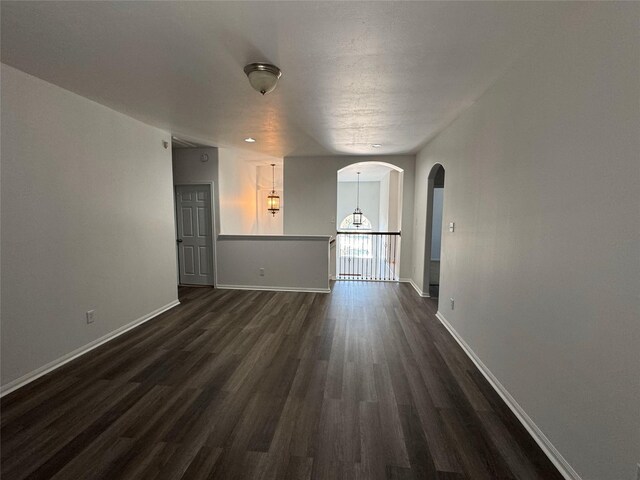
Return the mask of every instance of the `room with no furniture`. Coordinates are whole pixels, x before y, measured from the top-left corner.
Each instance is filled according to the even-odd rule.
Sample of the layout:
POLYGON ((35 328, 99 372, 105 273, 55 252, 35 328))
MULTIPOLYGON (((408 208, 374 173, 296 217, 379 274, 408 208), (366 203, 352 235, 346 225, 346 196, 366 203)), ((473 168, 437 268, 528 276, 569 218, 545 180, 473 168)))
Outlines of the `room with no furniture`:
POLYGON ((4 480, 40 479, 503 480, 640 480, 640 2, 490 1, 4 1, 0 2, 0 477, 4 480))

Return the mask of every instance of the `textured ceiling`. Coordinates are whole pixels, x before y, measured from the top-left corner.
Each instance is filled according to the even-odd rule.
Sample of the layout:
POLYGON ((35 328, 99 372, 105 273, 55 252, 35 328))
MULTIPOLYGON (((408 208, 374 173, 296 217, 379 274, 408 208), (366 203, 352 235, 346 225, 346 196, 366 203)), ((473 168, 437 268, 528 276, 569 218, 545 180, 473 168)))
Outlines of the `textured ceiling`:
POLYGON ((219 146, 233 146, 272 156, 323 154, 388 154, 413 153, 481 95, 524 51, 582 7, 578 2, 39 2, 1 2, 1 61, 155 126, 164 128, 184 139, 219 146), (276 91, 264 97, 252 90, 242 70, 245 63, 265 61, 277 64, 284 72, 276 91), (242 140, 249 135, 258 140, 249 146, 242 140), (371 149, 372 143, 381 143, 383 148, 371 149))

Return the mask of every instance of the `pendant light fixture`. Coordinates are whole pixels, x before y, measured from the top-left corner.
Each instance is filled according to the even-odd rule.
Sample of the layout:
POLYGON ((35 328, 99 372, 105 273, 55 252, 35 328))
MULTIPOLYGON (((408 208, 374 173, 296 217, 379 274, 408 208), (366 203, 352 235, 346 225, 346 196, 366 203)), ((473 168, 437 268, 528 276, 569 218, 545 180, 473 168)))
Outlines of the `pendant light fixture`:
POLYGON ((359 177, 361 172, 357 172, 358 177, 357 178, 357 199, 356 208, 353 213, 353 220, 352 224, 358 228, 362 225, 363 214, 359 207, 359 177))
POLYGON ((280 197, 276 194, 275 187, 275 164, 271 164, 272 168, 272 190, 268 196, 267 201, 268 211, 274 216, 279 211, 280 207, 280 197))

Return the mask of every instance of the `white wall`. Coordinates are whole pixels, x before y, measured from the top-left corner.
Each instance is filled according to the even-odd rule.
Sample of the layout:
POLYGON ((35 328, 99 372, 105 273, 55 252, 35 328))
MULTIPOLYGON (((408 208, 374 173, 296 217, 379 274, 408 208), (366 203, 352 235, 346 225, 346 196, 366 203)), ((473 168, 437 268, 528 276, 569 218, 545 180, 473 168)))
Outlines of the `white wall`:
POLYGON ((379 218, 378 225, 379 231, 388 231, 389 211, 389 194, 390 182, 391 170, 384 175, 384 177, 379 181, 380 186, 379 213, 379 218))
POLYGON ((284 195, 287 206, 284 217, 284 234, 335 235, 336 229, 337 189, 337 171, 354 163, 371 161, 386 162, 404 169, 403 205, 402 214, 402 241, 400 277, 409 277, 412 269, 413 203, 414 197, 414 178, 415 156, 340 156, 318 157, 284 157, 284 195))
POLYGON ((444 232, 442 253, 439 310, 583 479, 603 480, 636 479, 636 465, 640 460, 640 209, 640 67, 640 4, 600 3, 583 5, 583 13, 516 63, 490 90, 419 153, 416 168, 416 220, 414 281, 422 285, 427 175, 437 161, 446 168, 444 222, 456 221, 456 233, 444 232), (448 298, 456 297, 455 310, 450 309, 448 298))
MULTIPOLYGON (((373 231, 379 230, 379 211, 381 202, 380 193, 380 182, 360 182, 360 207, 365 217, 371 222, 373 231)), ((352 214, 356 206, 357 186, 357 182, 338 182, 337 197, 337 215, 336 220, 338 229, 342 220, 347 216, 352 214)))
POLYGON ((141 123, 91 101, 2 64, 1 92, 2 180, 1 186, 2 356, 1 383, 5 388, 20 378, 160 308, 177 301, 174 222, 172 192, 171 151, 163 147, 162 142, 171 140, 168 133, 141 123), (96 309, 96 323, 87 324, 84 313, 96 309))
POLYGON ((237 149, 218 148, 218 161, 220 192, 219 198, 220 204, 220 232, 224 234, 283 234, 284 201, 282 189, 282 160, 237 149), (276 163, 275 175, 276 191, 281 196, 281 210, 275 216, 268 212, 266 198, 272 188, 272 173, 270 163, 276 163))
POLYGON ((258 288, 263 289, 329 292, 329 236, 306 236, 244 235, 219 235, 217 245, 217 275, 219 288, 258 288), (264 275, 260 275, 260 268, 264 269, 264 275))
POLYGON ((256 165, 245 160, 241 151, 227 148, 220 148, 218 152, 219 163, 220 203, 220 233, 227 234, 258 234, 257 201, 257 174, 256 165))
POLYGON ((401 231, 402 207, 403 173, 395 170, 391 170, 380 180, 380 192, 379 227, 380 231, 401 231))
MULTIPOLYGON (((404 172, 400 172, 393 170, 389 172, 388 208, 387 227, 389 231, 399 231, 402 227, 402 223, 401 223, 403 215, 402 209, 403 205, 403 197, 402 193, 403 187, 404 172)), ((408 243, 411 243, 412 239, 408 239, 408 243)))

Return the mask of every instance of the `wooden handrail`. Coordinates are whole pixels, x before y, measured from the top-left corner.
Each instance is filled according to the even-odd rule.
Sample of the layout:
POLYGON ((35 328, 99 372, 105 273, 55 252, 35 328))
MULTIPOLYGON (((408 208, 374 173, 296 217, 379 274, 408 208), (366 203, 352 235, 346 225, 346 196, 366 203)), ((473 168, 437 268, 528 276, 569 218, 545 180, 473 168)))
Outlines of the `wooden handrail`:
POLYGON ((363 230, 364 231, 337 231, 336 234, 339 235, 390 235, 388 236, 394 235, 401 236, 401 232, 400 231, 396 232, 375 232, 363 230))

